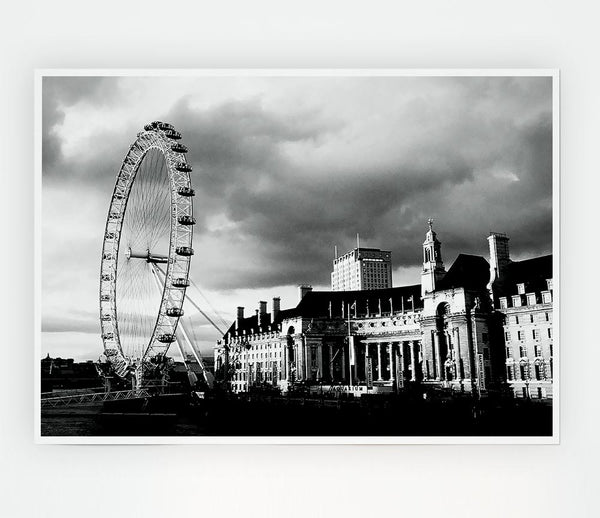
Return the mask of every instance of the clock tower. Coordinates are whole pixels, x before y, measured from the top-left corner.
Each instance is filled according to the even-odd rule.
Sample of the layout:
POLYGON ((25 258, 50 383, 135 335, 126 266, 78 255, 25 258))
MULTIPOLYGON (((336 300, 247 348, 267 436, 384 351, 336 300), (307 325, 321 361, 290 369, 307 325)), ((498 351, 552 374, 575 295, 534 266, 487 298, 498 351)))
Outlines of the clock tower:
POLYGON ((434 221, 430 218, 428 221, 429 228, 426 234, 425 240, 423 244, 423 268, 421 276, 421 288, 422 296, 426 296, 426 293, 434 291, 436 287, 436 283, 445 275, 446 271, 443 264, 441 253, 441 243, 437 238, 436 234, 432 227, 434 221))

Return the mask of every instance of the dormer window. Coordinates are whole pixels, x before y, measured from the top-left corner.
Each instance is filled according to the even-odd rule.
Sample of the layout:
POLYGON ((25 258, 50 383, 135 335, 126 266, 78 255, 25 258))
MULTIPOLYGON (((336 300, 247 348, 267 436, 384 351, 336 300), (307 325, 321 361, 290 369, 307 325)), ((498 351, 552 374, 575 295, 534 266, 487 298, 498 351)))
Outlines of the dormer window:
POLYGON ((525 285, 524 283, 520 283, 518 284, 517 285, 517 290, 518 294, 525 294, 525 285))
POLYGON ((548 290, 552 290, 553 288, 553 280, 551 279, 547 279, 547 284, 548 290))
POLYGON ((521 297, 520 295, 516 295, 512 297, 512 303, 513 307, 520 307, 521 305, 521 297))
POLYGON ((505 297, 500 297, 499 300, 500 307, 501 309, 505 309, 508 307, 507 302, 507 298, 505 297))

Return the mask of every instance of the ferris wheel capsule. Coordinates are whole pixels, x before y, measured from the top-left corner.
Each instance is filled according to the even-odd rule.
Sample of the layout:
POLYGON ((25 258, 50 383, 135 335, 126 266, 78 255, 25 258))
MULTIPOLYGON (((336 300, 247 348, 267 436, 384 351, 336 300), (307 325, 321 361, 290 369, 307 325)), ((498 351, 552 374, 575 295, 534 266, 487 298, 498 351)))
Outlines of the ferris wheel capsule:
POLYGON ((192 188, 183 186, 185 187, 178 188, 177 193, 181 196, 187 197, 191 197, 195 196, 195 192, 192 188))
POLYGON ((178 288, 186 288, 190 286, 190 282, 188 279, 184 278, 175 278, 172 283, 173 287, 178 288))
POLYGON ((171 317, 180 317, 184 315, 184 313, 183 309, 177 307, 167 308, 166 314, 171 317))
POLYGON ((178 218, 178 223, 182 224, 183 225, 194 225, 196 222, 195 218, 192 217, 187 215, 183 215, 178 218))
POLYGON ((181 246, 176 248, 176 254, 180 256, 191 256, 195 253, 194 252, 192 248, 187 246, 181 246))
POLYGON ((181 134, 174 130, 168 129, 164 131, 164 133, 166 137, 174 140, 178 140, 181 139, 181 134))
POLYGON ((178 143, 173 144, 171 148, 174 152, 178 153, 183 154, 188 152, 188 148, 184 145, 178 142, 178 143))
POLYGON ((178 171, 185 172, 190 172, 193 170, 192 169, 191 165, 190 165, 185 162, 178 162, 175 167, 178 171))

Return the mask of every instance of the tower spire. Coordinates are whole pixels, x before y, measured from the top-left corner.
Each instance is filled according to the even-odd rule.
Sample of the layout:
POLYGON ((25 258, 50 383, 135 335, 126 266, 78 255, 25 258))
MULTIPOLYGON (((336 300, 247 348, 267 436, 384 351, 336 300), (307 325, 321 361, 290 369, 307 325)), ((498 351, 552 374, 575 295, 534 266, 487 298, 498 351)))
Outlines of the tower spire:
POLYGON ((441 253, 441 243, 437 238, 436 232, 433 229, 433 218, 427 219, 428 228, 423 245, 423 255, 422 288, 422 296, 435 290, 436 284, 446 273, 443 263, 441 253))

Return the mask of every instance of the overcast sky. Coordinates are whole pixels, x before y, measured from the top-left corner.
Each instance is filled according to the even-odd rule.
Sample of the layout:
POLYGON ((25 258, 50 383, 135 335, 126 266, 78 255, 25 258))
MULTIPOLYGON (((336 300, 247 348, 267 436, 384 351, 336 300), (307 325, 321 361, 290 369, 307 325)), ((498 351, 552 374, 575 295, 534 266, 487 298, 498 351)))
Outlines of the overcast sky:
MULTIPOLYGON (((95 360, 102 351, 98 313, 98 285, 103 229, 115 178, 125 153, 147 121, 166 120, 182 132, 193 168, 196 224, 191 275, 213 307, 229 322, 240 304, 250 315, 261 301, 280 295, 283 308, 296 306, 296 284, 309 283, 317 289, 329 289, 334 244, 342 254, 353 247, 359 231, 362 245, 392 250, 394 286, 420 282, 421 248, 429 217, 433 218, 447 269, 459 252, 486 255, 488 231, 508 232, 513 260, 552 252, 552 78, 452 77, 170 77, 55 77, 43 79, 42 354, 95 360)), ((219 334, 188 306, 185 320, 194 326, 195 339, 208 351, 219 334)), ((203 297, 190 292, 200 306, 210 309, 203 297)))

